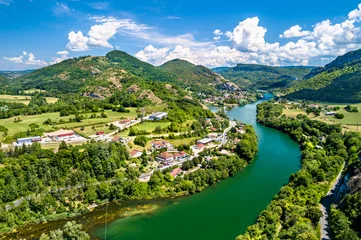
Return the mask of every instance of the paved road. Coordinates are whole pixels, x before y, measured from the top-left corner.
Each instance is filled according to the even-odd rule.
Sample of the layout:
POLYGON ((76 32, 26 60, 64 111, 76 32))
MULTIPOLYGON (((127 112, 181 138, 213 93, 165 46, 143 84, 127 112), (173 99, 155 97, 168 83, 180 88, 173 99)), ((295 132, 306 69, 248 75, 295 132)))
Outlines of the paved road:
POLYGON ((341 170, 334 183, 329 191, 326 196, 321 203, 320 211, 321 210, 323 214, 323 216, 320 220, 321 230, 321 240, 330 240, 330 235, 329 237, 330 230, 328 222, 328 214, 330 210, 331 205, 335 202, 336 198, 335 200, 336 193, 339 189, 339 188, 341 181, 342 170, 341 170))

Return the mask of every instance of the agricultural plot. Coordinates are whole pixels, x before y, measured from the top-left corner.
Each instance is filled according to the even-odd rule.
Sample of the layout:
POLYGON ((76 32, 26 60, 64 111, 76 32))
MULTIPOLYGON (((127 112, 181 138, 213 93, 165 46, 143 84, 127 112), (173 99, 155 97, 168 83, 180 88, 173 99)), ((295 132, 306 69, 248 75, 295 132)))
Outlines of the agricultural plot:
MULTIPOLYGON (((26 105, 28 105, 30 101, 31 97, 32 96, 14 95, 0 95, 0 101, 9 102, 15 102, 22 103, 26 105)), ((58 98, 50 97, 46 97, 47 102, 50 103, 54 103, 58 101, 58 98)))

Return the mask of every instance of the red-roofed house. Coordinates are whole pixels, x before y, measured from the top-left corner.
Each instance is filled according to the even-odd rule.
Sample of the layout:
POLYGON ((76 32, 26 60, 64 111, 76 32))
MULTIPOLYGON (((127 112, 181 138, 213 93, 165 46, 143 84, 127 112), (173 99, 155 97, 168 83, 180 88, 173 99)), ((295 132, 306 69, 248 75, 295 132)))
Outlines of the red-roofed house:
POLYGON ((156 149, 160 149, 167 148, 172 146, 168 141, 162 140, 157 140, 152 142, 152 147, 156 149))
POLYGON ((126 125, 127 125, 131 123, 131 120, 129 119, 124 119, 118 122, 121 124, 126 125))
POLYGON ((184 159, 187 155, 187 153, 183 151, 181 151, 174 154, 174 159, 176 160, 180 160, 184 159))
POLYGON ((177 168, 173 169, 170 173, 173 177, 175 177, 181 173, 182 172, 181 168, 177 168))
POLYGON ((100 136, 98 135, 104 135, 104 131, 100 131, 96 132, 96 135, 100 136))
POLYGON ((157 161, 164 162, 169 162, 174 160, 174 158, 173 154, 166 152, 162 152, 164 153, 159 154, 156 158, 157 161))
POLYGON ((138 150, 135 149, 131 151, 130 154, 131 158, 138 158, 142 156, 142 152, 138 150))

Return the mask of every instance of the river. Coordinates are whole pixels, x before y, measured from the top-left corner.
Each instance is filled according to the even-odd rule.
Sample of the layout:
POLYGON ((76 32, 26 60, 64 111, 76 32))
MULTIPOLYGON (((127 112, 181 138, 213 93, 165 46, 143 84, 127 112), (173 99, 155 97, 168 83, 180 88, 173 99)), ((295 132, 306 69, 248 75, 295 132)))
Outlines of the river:
MULTIPOLYGON (((225 180, 197 194, 169 201, 167 205, 152 213, 117 219, 107 225, 107 240, 165 240, 169 239, 176 240, 221 240, 231 240, 245 231, 248 226, 254 223, 257 217, 283 185, 287 183, 291 174, 296 172, 301 166, 300 159, 300 150, 298 144, 290 139, 287 135, 256 123, 256 107, 261 101, 247 105, 243 107, 237 107, 227 112, 230 119, 236 119, 253 126, 257 133, 259 140, 259 153, 252 163, 236 176, 225 180)), ((93 236, 104 239, 105 231, 104 226, 99 226, 91 231, 93 236)))

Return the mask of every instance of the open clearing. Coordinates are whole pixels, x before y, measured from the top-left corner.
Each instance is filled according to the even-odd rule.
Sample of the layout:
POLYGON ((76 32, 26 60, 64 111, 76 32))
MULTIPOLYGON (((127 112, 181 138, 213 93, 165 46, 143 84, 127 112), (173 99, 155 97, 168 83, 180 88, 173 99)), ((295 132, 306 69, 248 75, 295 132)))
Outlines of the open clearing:
MULTIPOLYGON (((26 105, 28 105, 30 101, 31 97, 32 96, 16 95, 0 95, 0 101, 9 102, 13 102, 22 103, 26 105)), ((50 103, 54 103, 58 101, 58 98, 50 97, 46 97, 47 102, 50 103)))
MULTIPOLYGON (((44 125, 43 122, 49 118, 54 122, 59 122, 60 118, 64 121, 68 121, 70 118, 74 118, 74 115, 67 116, 61 117, 58 112, 54 113, 46 113, 38 115, 23 116, 19 116, 6 119, 0 119, 0 125, 1 125, 9 129, 8 134, 13 135, 17 133, 26 131, 29 128, 29 124, 34 123, 38 124, 42 128, 46 131, 51 131, 55 129, 50 125, 44 125), (22 121, 18 123, 14 123, 14 118, 20 118, 22 121)), ((96 125, 108 123, 118 120, 123 117, 126 118, 135 118, 137 115, 136 108, 129 108, 130 113, 124 113, 114 112, 110 110, 106 110, 105 113, 108 117, 106 118, 101 118, 85 119, 80 122, 75 122, 59 124, 55 125, 56 128, 74 128, 91 125, 96 125)), ((101 115, 98 112, 97 115, 101 115)), ((84 114, 87 115, 92 115, 90 114, 84 114)))
MULTIPOLYGON (((138 124, 132 127, 133 128, 137 130, 144 130, 151 133, 156 129, 156 127, 160 126, 162 129, 169 126, 172 123, 168 122, 145 122, 138 124)), ((126 130, 119 132, 118 135, 122 137, 127 137, 129 133, 129 129, 126 129, 126 130)))

